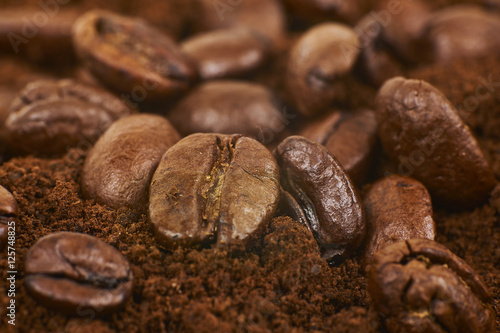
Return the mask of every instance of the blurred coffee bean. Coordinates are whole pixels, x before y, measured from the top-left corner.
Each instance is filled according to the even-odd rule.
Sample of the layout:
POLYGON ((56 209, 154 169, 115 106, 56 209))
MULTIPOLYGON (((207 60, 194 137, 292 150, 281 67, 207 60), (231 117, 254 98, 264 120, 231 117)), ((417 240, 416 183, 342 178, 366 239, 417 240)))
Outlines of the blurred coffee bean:
POLYGON ((357 35, 350 27, 335 23, 326 23, 316 26, 305 32, 291 49, 286 71, 285 84, 289 99, 302 114, 310 117, 323 111, 335 100, 341 100, 346 97, 347 91, 342 81, 343 77, 351 71, 359 52, 359 41, 357 35))
POLYGON ((94 10, 82 15, 75 23, 73 27, 73 41, 77 54, 83 62, 96 77, 112 89, 123 93, 122 97, 135 102, 149 101, 166 98, 178 95, 186 90, 197 75, 194 63, 187 56, 183 54, 173 40, 148 24, 144 20, 128 18, 102 10, 94 10))
POLYGON ((379 314, 388 332, 406 332, 410 333, 431 332, 495 332, 495 315, 489 304, 491 300, 488 290, 479 277, 465 262, 442 245, 430 240, 418 239, 413 239, 396 243, 387 247, 376 253, 372 264, 367 267, 368 289, 375 309, 379 314))
POLYGON ((462 121, 453 105, 440 91, 427 82, 396 77, 386 82, 380 89, 376 98, 378 132, 386 152, 398 166, 398 172, 403 175, 411 176, 422 182, 436 199, 457 209, 474 207, 486 200, 491 189, 495 186, 496 180, 475 138, 467 126, 462 121))
POLYGON ((108 315, 117 310, 122 306, 131 294, 133 278, 133 274, 127 259, 117 250, 110 245, 92 236, 71 232, 57 232, 39 239, 28 251, 25 263, 25 285, 30 294, 46 307, 74 315, 81 315, 82 311, 90 311, 95 316, 101 316, 108 315))
POLYGON ((270 90, 258 84, 239 81, 215 81, 201 84, 179 102, 175 108, 168 115, 169 119, 182 135, 187 135, 199 132, 207 132, 228 134, 237 133, 253 137, 264 143, 269 139, 277 138, 284 129, 289 121, 282 112, 283 106, 270 90))
POLYGON ((83 195, 87 198, 93 199, 97 202, 117 209, 124 206, 132 208, 140 212, 146 212, 148 203, 148 195, 151 178, 163 154, 168 149, 179 140, 179 135, 166 118, 157 115, 143 114, 138 114, 123 118, 113 124, 101 137, 87 155, 82 171, 81 182, 83 195))
POLYGON ((276 210, 279 198, 279 169, 271 153, 260 143, 250 138, 237 135, 205 134, 193 134, 181 140, 165 153, 153 177, 150 190, 149 215, 157 242, 160 246, 170 249, 180 246, 206 245, 216 240, 218 247, 247 245, 251 246, 264 230, 276 210))
POLYGON ((269 54, 269 46, 266 40, 251 30, 244 28, 236 28, 234 29, 224 29, 216 30, 196 35, 183 42, 180 48, 198 64, 198 70, 201 78, 205 80, 219 78, 233 77, 248 73, 263 65, 269 54))
POLYGON ((436 233, 436 227, 433 217, 432 203, 429 193, 423 184, 411 178, 397 175, 392 175, 378 181, 371 186, 363 198, 363 202, 366 214, 367 230, 365 241, 364 257, 365 263, 369 262, 375 252, 393 243, 403 240, 421 238, 434 240, 436 233))
POLYGON ((5 134, 10 150, 16 153, 51 154, 58 154, 65 153, 68 148, 77 146, 86 147, 94 143, 113 121, 132 112, 120 99, 105 91, 69 80, 59 81, 36 81, 27 85, 12 102, 9 114, 5 122, 5 134))
POLYGON ((353 0, 349 1, 343 0, 283 0, 289 11, 298 17, 315 22, 324 20, 341 21, 349 24, 353 24, 359 20, 369 9, 370 1, 364 0, 353 0))
POLYGON ((300 135, 325 146, 330 153, 337 159, 353 181, 357 184, 361 184, 365 178, 373 161, 377 140, 377 125, 374 111, 363 109, 351 112, 344 112, 336 111, 319 119, 308 125, 300 132, 300 135))
POLYGON ((310 229, 318 243, 323 257, 331 263, 335 263, 352 254, 360 246, 365 234, 365 218, 361 201, 353 184, 337 160, 322 146, 300 136, 292 136, 285 139, 277 148, 275 153, 281 172, 281 185, 297 203, 301 210, 306 219, 306 226, 310 229))
POLYGON ((421 43, 420 47, 423 60, 432 62, 445 63, 458 59, 462 59, 494 55, 500 55, 500 15, 496 13, 491 13, 478 6, 470 5, 458 5, 446 8, 434 13, 428 20, 421 38, 421 43))
MULTIPOLYGON (((5 248, 8 242, 9 230, 11 235, 15 235, 16 227, 16 223, 15 219, 18 213, 18 208, 17 203, 13 195, 6 189, 2 186, 0 186, 0 250, 5 248)), ((14 248, 14 244, 10 247, 14 248)), ((12 238, 15 239, 15 237, 12 238)))

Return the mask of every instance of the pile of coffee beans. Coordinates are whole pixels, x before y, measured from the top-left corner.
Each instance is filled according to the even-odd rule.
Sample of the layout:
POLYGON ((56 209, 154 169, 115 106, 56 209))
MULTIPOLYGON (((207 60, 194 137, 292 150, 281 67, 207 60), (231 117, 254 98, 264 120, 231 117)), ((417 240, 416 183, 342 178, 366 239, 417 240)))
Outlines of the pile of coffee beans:
MULTIPOLYGON (((489 290, 479 275, 463 260, 436 241, 440 229, 435 220, 432 206, 450 213, 476 209, 487 202, 498 183, 499 170, 494 170, 476 135, 447 96, 429 82, 408 78, 413 69, 494 55, 500 60, 500 6, 494 1, 443 7, 424 0, 358 0, 354 1, 292 0, 227 1, 192 0, 191 14, 180 12, 174 28, 110 10, 66 10, 55 4, 50 12, 14 11, 0 14, 0 48, 41 68, 43 76, 22 80, 0 91, 2 162, 28 155, 50 160, 78 150, 84 160, 78 174, 79 201, 89 200, 116 212, 125 208, 147 217, 158 255, 167 257, 180 248, 220 251, 235 259, 247 253, 258 253, 273 217, 287 216, 303 225, 316 241, 322 258, 331 268, 358 259, 365 271, 376 329, 391 332, 495 332, 497 321, 489 290), (372 92, 369 99, 359 93, 361 87, 372 92), (32 15, 33 23, 21 18, 32 15)), ((134 275, 129 261, 117 248, 78 229, 43 236, 27 251, 23 265, 23 286, 40 305, 73 318, 91 308, 105 317, 121 313, 134 291, 134 275)), ((14 252, 14 236, 23 232, 14 188, 0 186, 0 248, 14 252)))

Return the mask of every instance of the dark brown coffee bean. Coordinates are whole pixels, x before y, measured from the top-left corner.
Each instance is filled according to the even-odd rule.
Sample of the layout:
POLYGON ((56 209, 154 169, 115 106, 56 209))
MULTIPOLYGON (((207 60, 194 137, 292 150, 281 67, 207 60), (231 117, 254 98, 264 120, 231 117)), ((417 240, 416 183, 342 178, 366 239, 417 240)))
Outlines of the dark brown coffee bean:
POLYGON ((336 0, 283 0, 285 4, 292 13, 301 18, 314 21, 330 20, 335 21, 341 21, 350 24, 354 24, 369 8, 369 1, 363 0, 354 0, 350 1, 336 0))
POLYGON ((319 245, 324 258, 331 262, 335 262, 350 255, 360 246, 365 234, 365 218, 361 202, 356 190, 351 181, 337 160, 322 146, 299 136, 292 136, 285 139, 277 148, 275 154, 281 170, 281 185, 296 201, 307 221, 306 226, 311 230, 319 245))
POLYGON ((490 299, 489 292, 479 277, 466 263, 443 246, 431 240, 415 239, 396 243, 385 248, 375 254, 373 263, 367 267, 368 289, 374 305, 389 332, 406 332, 410 333, 431 332, 495 332, 495 314, 489 305, 490 299))
POLYGON ((351 71, 359 52, 359 41, 357 35, 350 27, 335 23, 325 23, 316 26, 307 31, 291 49, 286 71, 285 85, 287 90, 288 97, 298 110, 303 114, 309 116, 317 114, 325 110, 331 102, 337 99, 344 99, 347 92, 341 78, 351 71))
POLYGON ((253 139, 236 135, 206 134, 193 134, 181 140, 165 153, 153 177, 150 190, 149 215, 156 239, 160 246, 171 249, 177 246, 188 246, 211 243, 216 239, 217 246, 240 245, 250 246, 257 236, 259 237, 276 210, 279 198, 279 171, 273 156, 263 145, 253 139))
POLYGON ((428 20, 422 36, 420 48, 423 54, 423 59, 431 62, 446 63, 458 59, 487 56, 496 54, 500 55, 500 15, 493 13, 489 13, 480 7, 472 5, 458 5, 446 8, 433 14, 428 20))
POLYGON ((403 240, 420 238, 434 240, 436 233, 436 227, 433 217, 432 203, 429 193, 423 184, 411 178, 396 175, 392 175, 378 181, 371 186, 364 197, 363 202, 366 214, 367 230, 365 241, 364 259, 366 263, 370 261, 374 253, 388 245, 403 240))
MULTIPOLYGON (((8 242, 9 234, 10 230, 11 235, 15 235, 16 227, 16 223, 15 219, 18 213, 18 208, 17 203, 13 195, 6 189, 2 186, 0 186, 0 249, 4 248, 8 242)), ((12 239, 16 239, 13 236, 12 239)), ((14 246, 11 247, 14 248, 14 246)))
POLYGON ((377 138, 377 125, 374 111, 363 109, 352 112, 344 112, 336 111, 311 123, 300 132, 300 135, 325 146, 330 153, 337 159, 353 181, 357 184, 361 184, 365 177, 371 165, 376 148, 377 138))
POLYGON ((25 286, 32 296, 45 306, 66 313, 76 315, 90 311, 95 316, 107 315, 119 309, 129 297, 132 291, 133 273, 126 258, 117 250, 110 245, 92 236, 71 232, 58 232, 41 238, 28 251, 25 262, 25 286))
POLYGON ((96 77, 112 89, 125 93, 125 97, 136 102, 148 101, 175 96, 187 89, 196 76, 195 64, 180 51, 172 39, 158 31, 142 20, 127 18, 107 11, 95 10, 82 15, 75 23, 73 27, 73 40, 77 54, 96 77))
POLYGON ((421 181, 436 199, 458 209, 473 207, 484 201, 495 184, 496 180, 476 140, 468 127, 463 123, 451 102, 437 89, 428 83, 420 80, 414 80, 397 77, 386 82, 380 89, 376 98, 377 116, 380 137, 385 150, 394 162, 398 163, 398 172, 403 175, 411 176, 421 181))
POLYGON ((198 70, 201 78, 205 80, 219 78, 235 77, 249 72, 263 65, 269 54, 269 48, 267 41, 251 30, 246 28, 224 29, 210 31, 197 35, 183 42, 180 48, 198 64, 198 70))
POLYGON ((6 137, 11 150, 20 153, 49 154, 58 154, 66 152, 68 148, 81 145, 86 147, 94 143, 113 121, 132 112, 120 99, 104 91, 69 80, 55 81, 38 81, 28 84, 13 101, 10 108, 10 112, 5 122, 6 137))
POLYGON ((93 199, 97 202, 117 209, 124 206, 132 208, 142 212, 146 211, 148 203, 148 194, 151 178, 163 154, 169 148, 179 140, 179 134, 166 119, 160 116, 147 114, 138 114, 123 118, 113 124, 102 136, 88 154, 83 167, 81 181, 82 191, 85 197, 93 199))
POLYGON ((271 136, 276 137, 284 130, 288 121, 282 113, 282 105, 270 90, 258 84, 239 81, 215 81, 202 84, 181 100, 178 104, 168 115, 169 119, 182 135, 187 135, 199 132, 207 132, 228 134, 239 133, 256 138, 263 142, 271 136))

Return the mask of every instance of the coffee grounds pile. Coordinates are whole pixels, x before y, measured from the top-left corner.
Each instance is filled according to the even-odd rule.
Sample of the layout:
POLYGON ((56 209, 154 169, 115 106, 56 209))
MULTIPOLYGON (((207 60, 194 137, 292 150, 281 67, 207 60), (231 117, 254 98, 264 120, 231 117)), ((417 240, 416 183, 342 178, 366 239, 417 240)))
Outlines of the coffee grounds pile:
MULTIPOLYGON (((19 205, 16 239, 16 327, 7 324, 6 268, 0 271, 0 332, 310 332, 384 332, 373 310, 367 291, 363 267, 356 256, 335 267, 331 267, 322 259, 315 240, 305 227, 287 217, 276 217, 270 224, 263 238, 247 253, 237 256, 212 249, 179 249, 174 252, 160 250, 156 245, 146 216, 125 208, 115 210, 84 199, 78 182, 87 151, 74 148, 59 158, 14 157, 0 166, 0 184, 13 193, 19 205), (114 246, 130 261, 134 275, 133 294, 122 310, 104 318, 84 308, 80 316, 68 317, 46 308, 33 299, 24 288, 24 261, 28 250, 39 238, 58 231, 74 231, 94 236, 114 246)), ((471 127, 496 175, 500 180, 500 56, 438 65, 431 65, 408 70, 406 76, 426 80, 442 91, 458 109, 465 122, 471 127), (480 89, 481 95, 476 92, 486 81, 492 84, 480 89)), ((500 331, 500 188, 496 187, 488 202, 472 211, 452 211, 438 206, 434 207, 438 241, 462 258, 482 277, 492 296, 492 307, 496 313, 497 331, 500 331)), ((0 85, 21 88, 27 77, 50 75, 51 69, 40 70, 4 56, 0 61, 0 85)), ((280 79, 289 46, 294 39, 293 35, 272 62, 256 74, 254 79, 267 85, 281 93, 280 79)), ((376 90, 361 83, 354 77, 350 77, 351 100, 345 102, 349 108, 361 106, 372 107, 376 90)), ((146 6, 135 6, 125 1, 109 1, 106 7, 128 14, 141 7, 140 15, 156 23, 160 22, 157 12, 146 6)), ((377 164, 372 171, 370 182, 388 173, 396 173, 396 168, 381 151, 377 164)), ((88 9, 97 1, 84 1, 73 6, 88 9)), ((3 252, 0 256, 0 267, 7 268, 7 258, 3 252)), ((57 71, 58 77, 68 77, 72 71, 57 71)), ((292 120, 291 128, 301 123, 298 116, 292 120)), ((182 10, 194 16, 189 6, 185 5, 182 10)))

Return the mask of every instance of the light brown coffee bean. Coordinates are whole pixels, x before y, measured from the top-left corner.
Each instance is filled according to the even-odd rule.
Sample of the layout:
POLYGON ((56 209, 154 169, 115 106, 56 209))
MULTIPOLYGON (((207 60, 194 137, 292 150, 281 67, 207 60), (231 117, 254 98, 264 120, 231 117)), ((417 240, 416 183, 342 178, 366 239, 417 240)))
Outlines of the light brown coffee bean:
POLYGON ((77 83, 71 80, 62 80, 60 81, 36 81, 27 85, 12 102, 8 116, 5 122, 5 134, 10 150, 17 153, 50 154, 59 154, 64 153, 71 147, 79 146, 85 148, 93 144, 106 129, 117 119, 131 113, 130 109, 119 99, 106 91, 89 86, 77 83))
POLYGON ((301 18, 313 21, 320 21, 324 20, 341 21, 349 24, 353 24, 360 19, 363 14, 369 10, 369 1, 363 0, 353 0, 349 1, 337 0, 283 0, 284 3, 293 14, 301 18))
POLYGON ((149 185, 153 174, 163 154, 169 148, 179 140, 179 135, 166 118, 157 115, 139 114, 123 118, 113 124, 98 141, 88 154, 83 167, 81 181, 82 191, 85 197, 93 199, 97 202, 117 209, 124 206, 135 209, 140 212, 146 212, 148 203, 149 185))
POLYGON ((436 227, 433 217, 432 202, 429 194, 424 185, 414 179, 397 175, 391 175, 372 184, 363 198, 363 202, 366 214, 367 228, 363 258, 366 264, 371 260, 375 252, 393 243, 403 240, 420 238, 434 240, 436 233, 436 227))
POLYGON ((306 221, 306 225, 313 234, 319 245, 323 257, 331 263, 336 263, 342 259, 351 255, 361 245, 365 232, 365 218, 361 200, 354 186, 342 167, 334 157, 324 147, 301 136, 291 136, 282 141, 276 149, 275 154, 281 173, 281 184, 284 190, 290 194, 286 200, 294 199, 297 204, 292 204, 292 211, 302 211, 306 221))
POLYGON ((301 113, 307 116, 315 115, 325 110, 334 100, 344 98, 347 92, 342 80, 344 76, 350 72, 355 62, 359 52, 359 40, 354 30, 347 26, 335 23, 325 23, 316 26, 305 32, 291 49, 287 65, 285 82, 288 98, 301 113))
POLYGON ((330 114, 320 118, 306 126, 299 134, 315 142, 324 145, 331 154, 337 159, 353 181, 357 184, 361 184, 369 171, 376 150, 377 138, 377 125, 375 117, 375 112, 366 109, 362 109, 351 112, 345 112, 335 111, 330 114))
POLYGON ((175 96, 186 90, 197 75, 194 64, 187 56, 183 54, 172 39, 152 27, 143 20, 128 18, 102 10, 94 10, 82 15, 75 23, 73 27, 73 41, 77 54, 83 62, 96 77, 109 87, 117 91, 125 93, 128 99, 132 99, 136 102, 149 101, 175 96))
POLYGON ((225 134, 238 133, 256 138, 263 143, 269 136, 278 137, 285 128, 288 121, 282 113, 282 105, 272 92, 259 84, 228 80, 203 83, 180 101, 177 106, 166 116, 179 131, 183 135, 201 132, 221 133, 225 134))
POLYGON ((255 140, 239 135, 205 134, 193 134, 181 140, 165 153, 153 177, 150 190, 149 217, 154 230, 155 238, 160 246, 170 249, 180 246, 191 246, 206 245, 216 241, 217 247, 234 246, 250 246, 262 233, 276 210, 279 198, 279 171, 273 156, 265 147, 255 140))
POLYGON ((491 189, 495 186, 496 180, 475 138, 468 127, 463 123, 452 103, 437 89, 428 83, 421 80, 415 80, 396 77, 386 82, 380 89, 376 98, 377 118, 379 135, 386 152, 398 166, 398 172, 403 175, 411 176, 419 180, 427 187, 434 198, 458 209, 473 207, 485 201, 491 189))
MULTIPOLYGON (((13 195, 6 189, 2 186, 0 186, 0 250, 4 248, 7 244, 9 240, 9 232, 11 235, 11 240, 15 241, 16 223, 15 219, 18 213, 18 206, 16 201, 13 195)), ((14 248, 15 242, 13 242, 11 247, 14 248)), ((8 251, 9 254, 13 251, 8 251)))
POLYGON ((181 45, 181 49, 198 64, 198 70, 201 78, 206 80, 211 79, 233 77, 248 73, 263 65, 269 54, 269 46, 267 40, 263 38, 258 34, 247 28, 236 28, 234 29, 224 29, 214 30, 196 35, 185 41, 181 45))
POLYGON ((120 308, 130 296, 132 291, 133 273, 127 260, 121 253, 110 245, 92 236, 71 232, 58 232, 44 237, 37 241, 28 252, 25 263, 25 285, 30 294, 45 306, 68 314, 77 315, 90 311, 95 316, 103 316, 108 315, 120 308))

